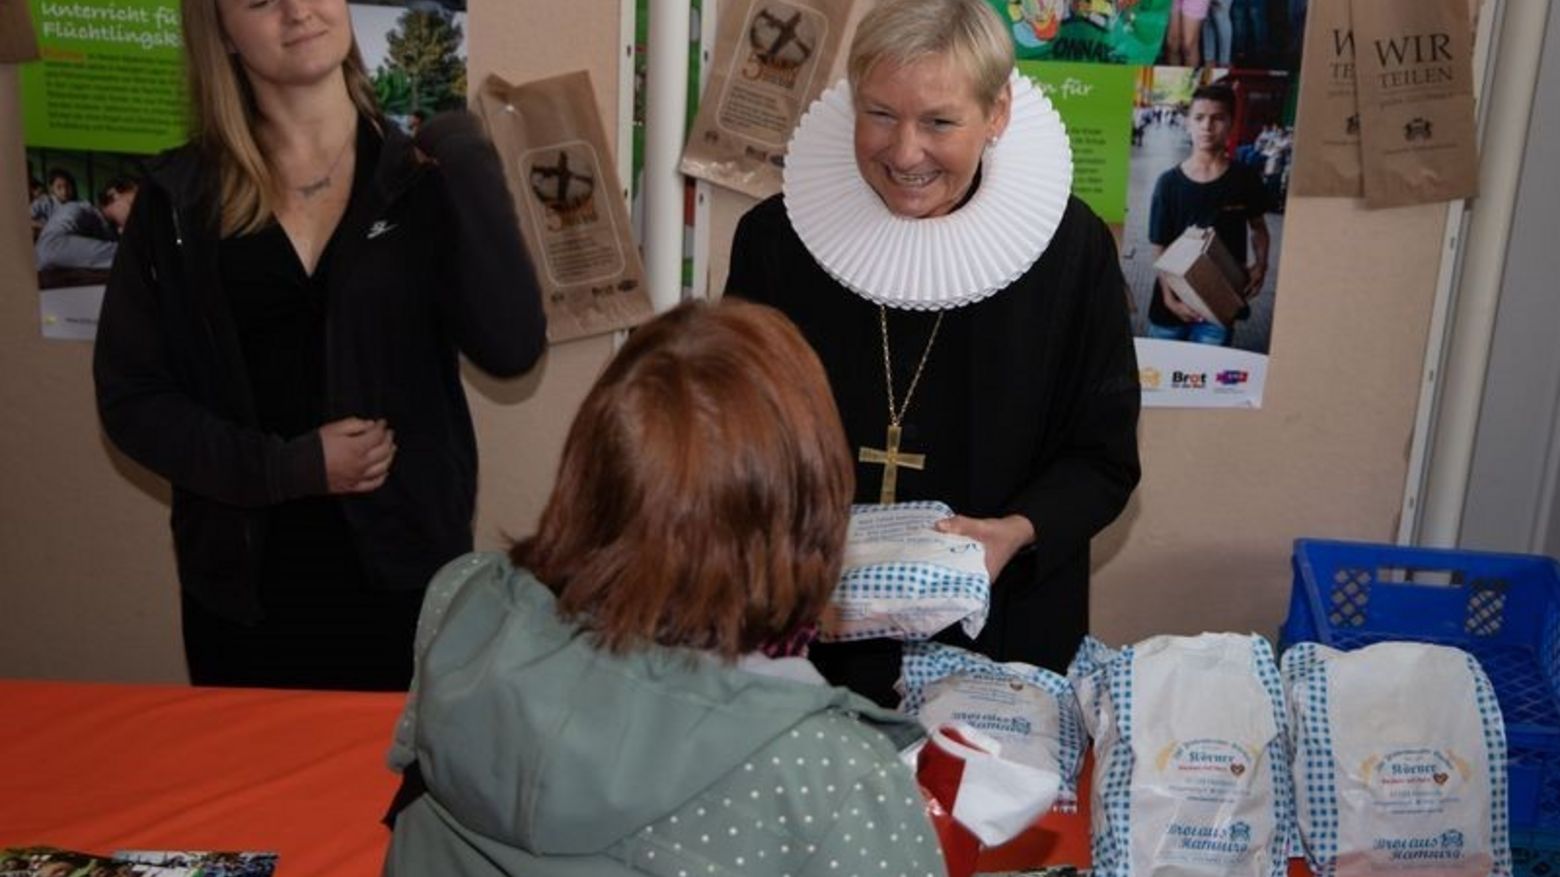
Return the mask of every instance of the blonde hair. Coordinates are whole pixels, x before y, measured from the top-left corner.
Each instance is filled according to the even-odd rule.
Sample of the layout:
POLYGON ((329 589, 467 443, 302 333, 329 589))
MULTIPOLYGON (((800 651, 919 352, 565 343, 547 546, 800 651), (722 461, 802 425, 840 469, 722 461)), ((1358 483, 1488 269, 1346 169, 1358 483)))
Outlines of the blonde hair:
POLYGON ((990 111, 1000 97, 1013 69, 1014 48, 1006 26, 985 0, 882 0, 862 18, 852 41, 847 64, 848 79, 854 93, 876 65, 884 61, 901 65, 932 57, 945 57, 970 77, 976 99, 984 111, 990 111))
MULTIPOLYGON (((194 139, 209 158, 215 161, 219 178, 220 232, 222 237, 255 232, 274 216, 278 180, 255 136, 259 109, 238 55, 228 52, 216 8, 217 0, 182 0, 181 19, 194 139)), ((354 36, 342 69, 350 98, 361 116, 377 121, 379 111, 373 88, 354 36)))

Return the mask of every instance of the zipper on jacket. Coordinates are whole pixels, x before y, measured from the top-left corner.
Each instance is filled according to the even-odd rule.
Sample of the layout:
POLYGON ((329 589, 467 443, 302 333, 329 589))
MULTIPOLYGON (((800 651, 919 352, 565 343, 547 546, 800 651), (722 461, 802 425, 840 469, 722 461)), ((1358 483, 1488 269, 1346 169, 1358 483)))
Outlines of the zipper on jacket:
MULTIPOLYGON (((200 308, 200 323, 206 334, 208 342, 214 352, 222 350, 217 342, 215 331, 208 308, 200 308)), ((184 244, 179 207, 175 204, 170 204, 170 210, 173 226, 175 246, 183 252, 184 244)), ((188 259, 188 253, 181 253, 181 257, 188 259)), ((186 273, 190 267, 186 264, 186 273)))

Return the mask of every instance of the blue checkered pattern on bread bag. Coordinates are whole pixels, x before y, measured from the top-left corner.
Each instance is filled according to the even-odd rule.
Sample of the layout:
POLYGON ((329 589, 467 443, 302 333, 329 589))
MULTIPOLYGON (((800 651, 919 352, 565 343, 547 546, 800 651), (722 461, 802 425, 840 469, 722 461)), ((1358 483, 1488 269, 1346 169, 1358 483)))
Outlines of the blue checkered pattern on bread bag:
POLYGON ((1278 732, 1265 748, 1274 787, 1276 829, 1268 848, 1269 858, 1278 874, 1284 874, 1289 853, 1296 845, 1295 794, 1294 779, 1290 766, 1292 761, 1291 736, 1292 717, 1289 712, 1279 667, 1271 645, 1264 637, 1251 635, 1253 668, 1269 700, 1278 732))
POLYGON ((1084 722, 1094 740, 1095 752, 1094 786, 1091 807, 1093 872, 1101 877, 1128 877, 1130 873, 1130 824, 1131 781, 1135 766, 1132 738, 1133 727, 1131 669, 1134 651, 1131 646, 1115 651, 1093 637, 1085 637, 1068 670, 1068 678, 1082 697, 1080 701, 1084 722))
MULTIPOLYGON (((990 583, 985 574, 975 575, 930 562, 888 562, 845 569, 833 597, 834 606, 848 622, 848 628, 826 623, 818 636, 821 641, 832 642, 885 638, 912 641, 927 639, 956 622, 970 638, 979 635, 989 611, 990 583), (915 621, 929 616, 947 619, 933 630, 915 621)), ((899 508, 936 510, 951 516, 951 508, 938 501, 896 503, 899 508)), ((876 508, 872 506, 854 506, 852 510, 876 508)))
MULTIPOLYGON (((1328 659, 1340 651, 1311 642, 1302 642, 1285 650, 1281 670, 1291 710, 1293 766, 1297 790, 1296 821, 1299 831, 1291 850, 1305 855, 1314 877, 1333 877, 1337 872, 1340 814, 1337 774, 1339 770, 1332 742, 1328 659)), ((1509 877, 1512 873, 1506 769, 1507 756, 1504 726, 1493 686, 1477 660, 1465 652, 1466 665, 1474 683, 1475 698, 1490 774, 1489 835, 1493 860, 1490 877, 1509 877)))
POLYGON ((1077 808, 1077 779, 1086 738, 1073 688, 1067 679, 1051 671, 1020 662, 999 663, 977 653, 935 642, 906 643, 902 664, 902 681, 905 697, 899 708, 910 715, 918 715, 926 700, 927 688, 934 683, 951 676, 961 675, 1001 681, 1019 681, 1037 687, 1055 700, 1059 725, 1058 764, 1061 775, 1061 791, 1054 809, 1072 813, 1077 808))
MULTIPOLYGON (((1101 877, 1132 877, 1131 842, 1131 801, 1136 761, 1132 742, 1136 717, 1133 702, 1133 663, 1137 654, 1132 646, 1116 651, 1087 636, 1067 673, 1079 693, 1085 721, 1095 739, 1096 778, 1092 845, 1094 872, 1101 877)), ((1263 751, 1273 783, 1274 831, 1267 844, 1268 877, 1285 877, 1293 828, 1294 789, 1289 773, 1288 720, 1280 677, 1271 647, 1263 637, 1250 636, 1252 671, 1262 685, 1278 732, 1263 751)))
POLYGON ((1332 750, 1325 668, 1318 659, 1316 645, 1308 643, 1289 648, 1283 655, 1282 674, 1289 694, 1291 750, 1293 754, 1293 774, 1297 792, 1296 815, 1298 827, 1290 846, 1290 855, 1305 855, 1316 877, 1332 877, 1337 854, 1338 813, 1336 783, 1336 766, 1332 750))
POLYGON ((1308 640, 1347 650, 1386 640, 1407 640, 1455 646, 1475 656, 1489 680, 1503 716, 1508 753, 1507 786, 1511 841, 1518 859, 1540 874, 1560 874, 1560 561, 1542 556, 1309 539, 1298 539, 1292 554, 1293 583, 1289 613, 1282 628, 1281 643, 1288 647, 1308 640))
POLYGON ((1469 670, 1475 681, 1475 696, 1490 767, 1490 814, 1491 842, 1495 856, 1493 875, 1510 875, 1512 871, 1509 825, 1508 755, 1504 723, 1493 685, 1477 659, 1471 655, 1465 655, 1469 670))

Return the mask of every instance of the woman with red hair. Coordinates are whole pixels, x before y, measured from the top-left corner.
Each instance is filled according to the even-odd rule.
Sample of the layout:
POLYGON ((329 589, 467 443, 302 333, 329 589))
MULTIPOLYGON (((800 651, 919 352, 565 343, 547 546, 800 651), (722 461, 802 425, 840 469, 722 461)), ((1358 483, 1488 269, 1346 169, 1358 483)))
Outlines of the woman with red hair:
POLYGON ((942 874, 945 866, 912 775, 896 752, 922 735, 914 721, 826 682, 795 649, 822 614, 839 576, 853 485, 852 464, 820 362, 793 326, 770 307, 731 302, 718 306, 684 305, 637 330, 589 393, 569 433, 557 481, 536 533, 507 554, 470 554, 442 570, 430 587, 419 630, 416 679, 390 761, 426 786, 398 815, 386 874, 942 874))

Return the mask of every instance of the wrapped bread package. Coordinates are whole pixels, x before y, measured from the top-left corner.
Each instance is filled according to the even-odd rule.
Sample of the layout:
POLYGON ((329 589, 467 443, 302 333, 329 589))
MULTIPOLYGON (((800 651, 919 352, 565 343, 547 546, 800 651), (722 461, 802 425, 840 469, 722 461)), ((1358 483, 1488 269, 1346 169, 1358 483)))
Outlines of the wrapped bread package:
POLYGON ((1388 873, 1405 877, 1508 877, 1512 872, 1509 841, 1505 735, 1501 714, 1489 679, 1474 656, 1453 647, 1408 642, 1384 642, 1347 652, 1314 643, 1298 643, 1284 654, 1283 675, 1291 710, 1298 827, 1312 873, 1351 877, 1388 873))
POLYGON ((909 502, 886 505, 853 506, 841 580, 821 621, 820 640, 830 642, 885 638, 912 641, 925 640, 956 623, 971 639, 978 635, 988 615, 991 585, 985 567, 983 546, 974 539, 934 531, 932 524, 953 514, 951 508, 940 502, 909 502))
POLYGON ((1095 874, 1105 877, 1147 877, 1159 874, 1196 874, 1211 877, 1286 877, 1292 825, 1293 794, 1289 767, 1286 710, 1278 669, 1268 642, 1255 635, 1211 633, 1192 637, 1158 636, 1116 651, 1087 638, 1069 670, 1095 750, 1091 806, 1095 874))

